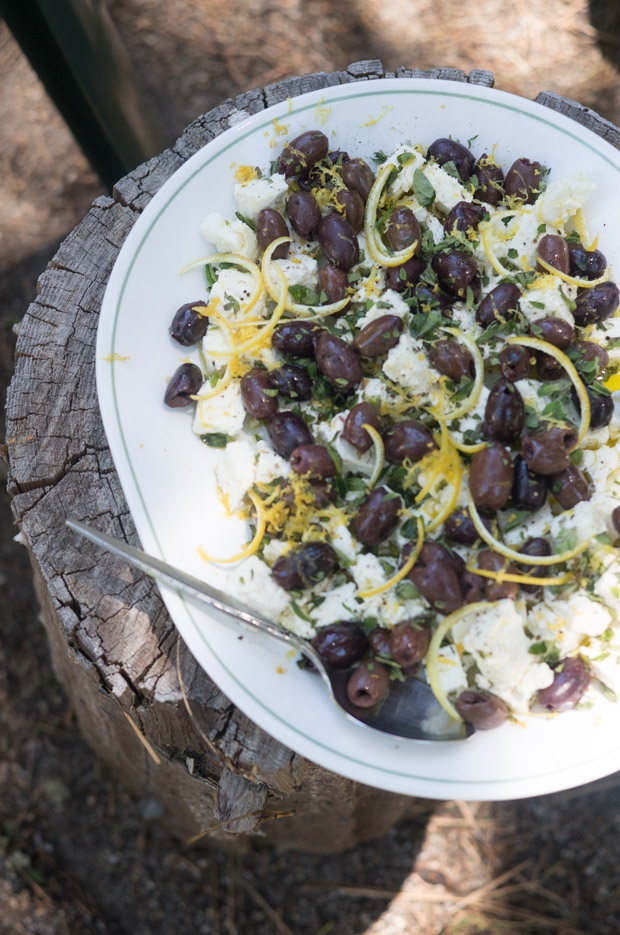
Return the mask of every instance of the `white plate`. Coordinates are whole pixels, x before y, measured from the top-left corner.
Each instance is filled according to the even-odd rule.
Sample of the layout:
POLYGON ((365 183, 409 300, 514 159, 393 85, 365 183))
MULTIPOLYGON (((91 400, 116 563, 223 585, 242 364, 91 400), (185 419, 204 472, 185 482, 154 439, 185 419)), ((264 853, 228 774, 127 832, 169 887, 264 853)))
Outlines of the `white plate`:
MULTIPOLYGON (((97 379, 100 406, 112 453, 144 549, 194 574, 216 580, 196 552, 199 543, 228 555, 244 540, 240 521, 225 518, 215 493, 214 454, 190 432, 191 413, 162 406, 165 382, 186 355, 166 334, 172 317, 179 305, 205 296, 200 270, 179 277, 180 268, 209 252, 199 233, 199 224, 210 209, 234 218, 233 163, 265 166, 280 153, 283 142, 305 129, 321 127, 336 147, 370 159, 378 148, 388 153, 401 141, 429 144, 436 138, 449 135, 468 143, 476 156, 497 144, 496 159, 506 167, 522 155, 550 165, 553 179, 583 168, 599 185, 586 210, 592 232, 600 231, 600 246, 616 270, 620 270, 620 241, 612 223, 620 216, 620 154, 607 143, 569 119, 529 101, 496 90, 444 81, 387 79, 330 88, 281 103, 232 127, 188 160, 153 198, 126 240, 110 278, 103 305, 97 342, 97 379)), ((439 798, 495 800, 547 793, 590 781, 620 769, 620 707, 602 699, 589 711, 569 712, 553 719, 527 717, 523 726, 510 725, 477 735, 466 743, 429 743, 399 741, 350 722, 330 703, 318 678, 299 670, 281 647, 223 625, 167 588, 162 590, 168 611, 196 659, 234 703, 272 736, 315 762, 355 780, 400 793, 439 798)))

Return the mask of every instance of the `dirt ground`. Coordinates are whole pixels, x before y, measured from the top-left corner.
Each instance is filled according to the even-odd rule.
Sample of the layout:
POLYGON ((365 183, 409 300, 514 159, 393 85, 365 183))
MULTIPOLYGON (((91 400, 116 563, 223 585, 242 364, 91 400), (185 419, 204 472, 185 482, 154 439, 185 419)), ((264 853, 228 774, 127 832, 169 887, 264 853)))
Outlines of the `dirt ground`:
MULTIPOLYGON (((330 858, 299 854, 275 855, 256 841, 242 854, 187 847, 158 827, 159 803, 132 797, 103 771, 77 733, 73 715, 51 672, 43 631, 38 621, 25 550, 13 542, 14 531, 5 492, 1 493, 0 545, 0 935, 393 935, 616 935, 620 930, 620 773, 582 789, 536 799, 496 804, 453 802, 438 807, 429 821, 402 823, 381 840, 330 858)), ((492 69, 498 87, 528 97, 551 89, 590 106, 620 124, 620 12, 616 4, 597 0, 390 0, 108 0, 108 6, 169 140, 191 120, 232 94, 294 74, 342 68, 354 60, 379 57, 387 67, 444 65, 492 69)), ((0 22, 0 394, 10 379, 14 341, 12 329, 36 291, 36 280, 59 243, 103 190, 6 28, 0 22)))

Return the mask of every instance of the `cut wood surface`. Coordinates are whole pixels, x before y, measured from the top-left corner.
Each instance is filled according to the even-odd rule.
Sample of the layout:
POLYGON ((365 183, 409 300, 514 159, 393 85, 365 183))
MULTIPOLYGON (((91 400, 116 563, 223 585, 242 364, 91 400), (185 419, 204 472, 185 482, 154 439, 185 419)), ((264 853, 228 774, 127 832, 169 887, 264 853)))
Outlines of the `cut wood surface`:
MULTIPOLYGON (((7 450, 10 467, 9 490, 21 540, 28 549, 55 671, 76 710, 84 736, 114 774, 141 795, 152 795, 163 805, 163 823, 185 839, 207 832, 219 841, 258 832, 278 846, 317 851, 336 851, 385 832, 396 820, 430 811, 432 803, 376 790, 340 777, 308 761, 270 737, 235 708, 197 664, 181 642, 153 581, 67 531, 64 520, 70 515, 139 546, 139 542, 110 454, 99 413, 95 382, 95 340, 103 294, 118 252, 141 211, 175 170, 197 150, 244 117, 300 93, 346 83, 389 77, 437 78, 493 86, 490 72, 443 68, 386 73, 378 60, 352 64, 346 72, 323 73, 294 78, 239 95, 194 121, 173 147, 118 181, 112 196, 98 198, 84 219, 65 240, 39 281, 39 292, 18 327, 15 373, 7 399, 7 450)), ((577 120, 619 147, 620 132, 611 124, 576 103, 544 91, 536 100, 577 120)))

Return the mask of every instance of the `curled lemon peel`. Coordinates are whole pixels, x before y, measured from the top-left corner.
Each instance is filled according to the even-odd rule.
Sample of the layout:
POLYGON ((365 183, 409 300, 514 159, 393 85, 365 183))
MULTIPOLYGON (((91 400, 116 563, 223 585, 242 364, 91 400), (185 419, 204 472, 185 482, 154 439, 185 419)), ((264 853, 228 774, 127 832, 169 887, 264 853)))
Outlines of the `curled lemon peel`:
POLYGON ((534 585, 547 586, 557 586, 565 584, 569 582, 573 579, 573 575, 568 572, 558 576, 546 577, 531 576, 526 574, 509 573, 500 571, 496 572, 475 567, 468 564, 465 570, 479 576, 495 580, 500 583, 505 582, 534 585))
POLYGON ((468 454, 475 454, 482 450, 487 446, 487 442, 482 442, 470 445, 459 441, 450 433, 450 441, 454 448, 463 453, 468 454))
POLYGON ((257 526, 256 531, 251 541, 239 552, 233 556, 228 558, 217 558, 205 552, 201 546, 198 547, 199 554, 206 562, 221 564, 231 564, 246 558, 256 553, 260 545, 265 533, 267 524, 262 502, 260 498, 251 491, 248 495, 255 508, 257 517, 257 526))
MULTIPOLYGON (((522 209, 511 209, 494 214, 491 220, 481 223, 478 228, 481 238, 483 249, 488 260, 493 268, 500 276, 509 277, 514 273, 502 264, 496 255, 492 242, 493 236, 493 227, 497 221, 500 221, 508 217, 530 214, 531 210, 520 208, 522 209)), ((504 228, 503 233, 507 234, 507 229, 504 228)), ((507 236, 504 240, 510 239, 507 236)))
MULTIPOLYGON (((272 260, 273 253, 280 245, 292 242, 292 238, 288 236, 283 236, 272 241, 264 252, 262 260, 262 271, 266 288, 271 298, 277 302, 281 299, 280 290, 274 282, 273 275, 274 270, 278 270, 286 282, 285 301, 285 309, 297 316, 304 315, 314 307, 297 303, 289 297, 287 281, 282 270, 272 260)), ((346 298, 320 307, 320 311, 315 312, 314 318, 321 318, 341 311, 351 301, 349 295, 346 298)))
POLYGON ((591 288, 609 280, 610 276, 610 269, 608 265, 601 277, 592 280, 570 276, 570 275, 559 270, 540 257, 537 251, 536 255, 537 263, 545 270, 569 284, 582 288, 591 288))
POLYGON ((593 252, 597 248, 599 237, 598 233, 591 242, 584 213, 581 207, 576 211, 573 219, 575 228, 578 234, 586 252, 593 252))
POLYGON ((443 327, 442 331, 452 335, 465 345, 472 355, 474 361, 475 373, 474 382, 470 394, 460 405, 446 413, 440 413, 435 417, 441 420, 450 421, 461 418, 469 412, 476 406, 482 389, 484 378, 484 364, 482 356, 475 340, 457 328, 443 327))
POLYGON ((180 271, 180 276, 199 266, 228 263, 241 267, 252 276, 253 291, 249 299, 241 305, 240 314, 245 315, 251 311, 259 300, 264 290, 265 286, 263 275, 258 265, 241 254, 231 253, 216 253, 191 262, 180 271))
POLYGON ((390 578, 382 585, 372 589, 358 592, 359 597, 365 599, 373 597, 390 589, 397 584, 407 576, 413 567, 420 553, 424 540, 424 522, 419 516, 416 521, 417 525, 417 539, 416 544, 410 555, 404 565, 390 578))
POLYGON ((427 531, 431 532, 442 524, 448 516, 452 513, 456 506, 460 490, 463 471, 461 462, 456 452, 454 452, 455 458, 453 462, 454 466, 450 468, 452 472, 448 482, 452 485, 452 494, 438 514, 434 518, 427 527, 427 531))
POLYGON ((573 450, 581 444, 590 427, 591 406, 585 386, 574 365, 565 353, 548 342, 538 338, 523 336, 513 336, 506 339, 507 343, 520 345, 532 348, 550 355, 562 366, 574 387, 579 400, 581 411, 581 418, 577 441, 573 450))
POLYGON ((384 266, 393 267, 399 266, 412 258, 419 246, 419 241, 415 240, 408 248, 388 254, 385 250, 376 229, 376 219, 377 209, 389 177, 395 167, 391 164, 385 166, 380 170, 374 183, 369 193, 366 205, 364 223, 364 231, 367 249, 370 256, 374 263, 384 266))
POLYGON ((372 489, 379 477, 384 465, 384 445, 382 437, 375 427, 369 424, 365 423, 360 426, 366 431, 371 438, 374 448, 375 458, 375 462, 372 474, 368 482, 368 489, 372 489))

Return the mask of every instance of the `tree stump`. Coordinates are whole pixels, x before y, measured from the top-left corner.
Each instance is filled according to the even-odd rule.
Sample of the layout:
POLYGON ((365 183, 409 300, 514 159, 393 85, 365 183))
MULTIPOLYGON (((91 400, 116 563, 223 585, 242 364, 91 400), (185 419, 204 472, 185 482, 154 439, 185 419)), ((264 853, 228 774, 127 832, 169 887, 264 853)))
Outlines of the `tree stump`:
MULTIPOLYGON (((188 838, 210 828, 217 840, 259 833, 278 846, 324 852, 340 850, 385 832, 398 819, 427 814, 434 804, 369 788, 328 772, 276 742, 239 712, 200 669, 180 641, 152 580, 74 536, 64 526, 68 513, 96 526, 103 524, 117 536, 139 545, 111 458, 99 414, 95 383, 95 337, 104 289, 119 251, 140 212, 170 175, 198 149, 241 118, 309 90, 382 77, 441 78, 493 86, 490 72, 447 69, 385 71, 379 61, 353 63, 347 71, 294 78, 240 95, 194 121, 174 146, 119 181, 112 196, 98 198, 82 222, 66 239, 40 279, 39 292, 19 326, 15 370, 7 401, 7 448, 13 513, 30 556, 55 672, 70 697, 85 738, 113 773, 140 795, 153 795, 163 807, 162 820, 176 835, 188 838)), ((543 92, 538 101, 575 118, 619 146, 618 130, 573 102, 543 92)))

